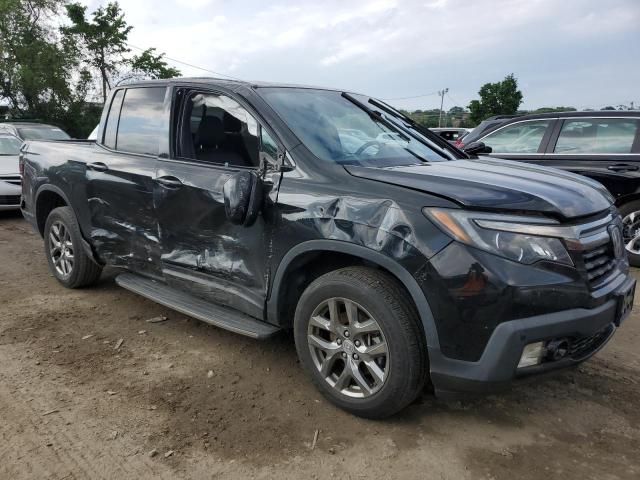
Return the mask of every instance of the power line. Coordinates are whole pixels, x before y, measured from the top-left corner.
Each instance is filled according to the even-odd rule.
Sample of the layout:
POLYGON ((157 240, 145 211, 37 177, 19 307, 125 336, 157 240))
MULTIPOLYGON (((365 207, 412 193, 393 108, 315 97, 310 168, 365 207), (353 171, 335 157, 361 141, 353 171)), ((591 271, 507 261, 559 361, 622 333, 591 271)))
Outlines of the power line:
POLYGON ((452 96, 447 93, 447 97, 454 103, 454 106, 462 106, 462 104, 454 99, 452 96))
MULTIPOLYGON (((230 75, 218 72, 202 67, 169 57, 163 54, 163 58, 179 64, 180 64, 216 75, 226 77, 235 80, 241 81, 241 79, 230 75)), ((145 51, 146 49, 127 43, 129 47, 142 51, 145 51)))
POLYGON ((437 90, 436 92, 432 92, 427 94, 423 94, 414 96, 404 97, 389 98, 381 99, 385 101, 403 100, 419 98, 436 95, 438 95, 438 94, 437 90))

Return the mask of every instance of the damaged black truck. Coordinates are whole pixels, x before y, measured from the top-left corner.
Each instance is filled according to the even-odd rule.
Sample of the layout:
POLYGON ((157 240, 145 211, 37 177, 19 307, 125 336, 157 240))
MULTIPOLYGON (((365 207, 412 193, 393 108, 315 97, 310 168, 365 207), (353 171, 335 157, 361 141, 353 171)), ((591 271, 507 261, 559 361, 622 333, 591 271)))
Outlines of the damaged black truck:
POLYGON ((75 288, 95 283, 105 265, 123 269, 115 280, 122 287, 211 324, 260 339, 292 329, 300 361, 319 390, 335 404, 355 414, 373 419, 390 415, 411 403, 428 383, 439 397, 494 390, 518 377, 572 365, 589 358, 610 339, 632 308, 635 282, 630 275, 621 235, 621 220, 607 191, 595 181, 554 169, 480 157, 456 149, 388 105, 367 96, 326 89, 210 79, 177 79, 140 83, 114 88, 106 104, 95 142, 26 141, 21 151, 22 212, 44 238, 46 257, 53 275, 66 287, 75 288))

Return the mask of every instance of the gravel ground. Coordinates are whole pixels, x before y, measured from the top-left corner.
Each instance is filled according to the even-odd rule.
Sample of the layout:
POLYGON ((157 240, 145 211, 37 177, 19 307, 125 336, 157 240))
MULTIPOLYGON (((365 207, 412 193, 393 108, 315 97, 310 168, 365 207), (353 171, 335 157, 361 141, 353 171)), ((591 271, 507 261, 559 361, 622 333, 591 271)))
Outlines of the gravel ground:
POLYGON ((171 478, 357 478, 381 477, 411 479, 593 479, 640 478, 640 321, 639 308, 599 355, 577 368, 517 383, 507 393, 455 403, 437 402, 428 392, 401 414, 387 421, 367 421, 350 416, 327 403, 312 387, 297 363, 294 346, 288 334, 261 343, 201 323, 116 287, 113 272, 106 272, 97 286, 82 290, 66 290, 48 273, 41 240, 18 215, 0 213, 0 479, 171 478), (152 324, 145 320, 164 315, 168 320, 152 324))

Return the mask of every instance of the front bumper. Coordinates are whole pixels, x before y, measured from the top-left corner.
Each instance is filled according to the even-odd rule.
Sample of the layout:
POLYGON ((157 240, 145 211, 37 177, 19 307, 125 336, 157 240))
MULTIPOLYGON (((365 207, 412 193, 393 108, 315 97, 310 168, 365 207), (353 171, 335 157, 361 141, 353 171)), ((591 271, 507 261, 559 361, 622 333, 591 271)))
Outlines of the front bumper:
MULTIPOLYGON (((504 322, 496 327, 480 359, 474 362, 459 360, 447 357, 437 348, 429 348, 431 377, 436 395, 442 398, 457 398, 468 392, 485 393, 505 388, 516 377, 548 371, 580 363, 593 355, 605 345, 615 332, 618 307, 617 299, 610 299, 598 307, 591 309, 578 308, 504 322), (535 342, 565 337, 580 339, 594 339, 587 350, 576 356, 568 356, 556 361, 545 362, 535 366, 518 369, 517 367, 525 345, 535 342)), ((632 287, 635 280, 627 275, 621 275, 615 282, 616 291, 624 291, 632 287)))

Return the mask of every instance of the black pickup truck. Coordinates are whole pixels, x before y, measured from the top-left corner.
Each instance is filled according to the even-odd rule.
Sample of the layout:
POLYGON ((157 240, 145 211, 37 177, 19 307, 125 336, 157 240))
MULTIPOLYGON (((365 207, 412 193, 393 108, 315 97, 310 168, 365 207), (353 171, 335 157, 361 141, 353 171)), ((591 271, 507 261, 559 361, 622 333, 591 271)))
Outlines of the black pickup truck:
POLYGON ((53 274, 65 287, 76 288, 96 282, 105 264, 124 270, 115 280, 122 287, 211 324, 257 338, 266 338, 281 330, 292 329, 300 361, 319 389, 334 403, 355 414, 370 418, 392 415, 413 401, 428 382, 440 397, 492 390, 515 378, 582 362, 603 347, 630 312, 635 288, 621 238, 621 220, 607 191, 595 181, 559 170, 472 155, 455 148, 388 105, 367 96, 326 89, 208 79, 179 79, 133 84, 113 89, 104 110, 96 141, 27 141, 21 149, 22 212, 44 238, 46 257, 53 274))

